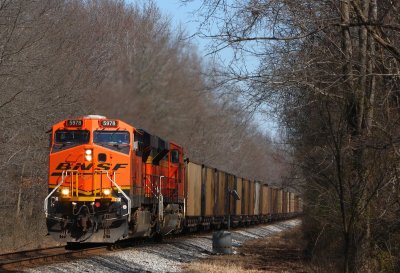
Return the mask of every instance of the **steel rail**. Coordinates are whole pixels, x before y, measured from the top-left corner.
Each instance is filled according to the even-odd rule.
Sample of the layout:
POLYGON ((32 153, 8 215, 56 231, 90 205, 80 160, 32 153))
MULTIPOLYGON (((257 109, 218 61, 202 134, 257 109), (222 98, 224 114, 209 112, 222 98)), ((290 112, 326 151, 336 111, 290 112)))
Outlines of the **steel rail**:
MULTIPOLYGON (((152 245, 160 242, 149 238, 143 237, 119 241, 115 244, 107 244, 99 246, 81 245, 77 243, 76 247, 83 247, 80 249, 68 249, 64 246, 52 247, 40 249, 21 251, 17 252, 0 254, 0 272, 15 272, 24 268, 34 267, 59 262, 63 262, 71 260, 75 260, 85 258, 115 250, 125 250, 141 246, 152 245)), ((164 243, 174 243, 178 238, 193 237, 202 237, 213 232, 213 229, 203 230, 204 231, 199 230, 195 232, 172 234, 164 237, 164 243)), ((268 223, 261 223, 248 226, 242 226, 234 227, 235 230, 246 230, 251 227, 269 225, 272 223, 268 223)), ((273 221, 273 223, 278 223, 286 220, 298 218, 296 217, 289 217, 291 218, 273 221)))

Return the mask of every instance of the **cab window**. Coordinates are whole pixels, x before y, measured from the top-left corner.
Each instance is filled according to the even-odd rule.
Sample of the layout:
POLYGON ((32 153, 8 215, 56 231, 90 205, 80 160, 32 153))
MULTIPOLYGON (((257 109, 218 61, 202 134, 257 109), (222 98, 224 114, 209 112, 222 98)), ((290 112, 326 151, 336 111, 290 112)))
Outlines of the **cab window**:
POLYGON ((94 143, 99 143, 99 144, 103 143, 116 144, 129 144, 130 142, 130 137, 129 132, 125 131, 95 131, 94 134, 94 143))
POLYGON ((127 154, 129 154, 130 150, 130 133, 127 131, 94 131, 93 141, 96 144, 112 150, 127 154))
POLYGON ((84 144, 89 142, 89 135, 90 137, 89 131, 85 130, 57 130, 55 134, 55 143, 60 144, 84 144))
POLYGON ((179 151, 177 150, 172 150, 171 153, 171 162, 174 163, 179 163, 179 151))
MULTIPOLYGON (((60 151, 80 145, 89 143, 90 136, 90 132, 87 130, 58 130, 55 132, 54 139, 54 143, 52 143, 52 152, 56 152, 60 151)), ((50 142, 51 144, 51 139, 50 142)))

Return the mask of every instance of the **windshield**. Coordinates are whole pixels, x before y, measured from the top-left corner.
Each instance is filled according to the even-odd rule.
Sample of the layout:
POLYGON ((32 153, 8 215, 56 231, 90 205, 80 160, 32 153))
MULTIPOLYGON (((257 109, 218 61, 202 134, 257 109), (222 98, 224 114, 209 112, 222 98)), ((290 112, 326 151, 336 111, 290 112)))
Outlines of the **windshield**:
POLYGON ((60 144, 81 144, 88 143, 89 141, 89 135, 90 137, 89 131, 85 130, 60 130, 55 132, 55 143, 60 144))
POLYGON ((101 144, 128 144, 130 143, 130 139, 129 132, 125 131, 95 131, 94 134, 94 143, 101 144))
POLYGON ((59 130, 55 132, 55 139, 54 144, 52 148, 52 152, 56 152, 71 148, 79 145, 89 143, 90 133, 88 130, 59 130))
POLYGON ((128 154, 129 154, 130 148, 129 144, 130 142, 130 136, 129 132, 125 131, 95 131, 94 134, 94 143, 95 143, 109 149, 123 153, 128 154))

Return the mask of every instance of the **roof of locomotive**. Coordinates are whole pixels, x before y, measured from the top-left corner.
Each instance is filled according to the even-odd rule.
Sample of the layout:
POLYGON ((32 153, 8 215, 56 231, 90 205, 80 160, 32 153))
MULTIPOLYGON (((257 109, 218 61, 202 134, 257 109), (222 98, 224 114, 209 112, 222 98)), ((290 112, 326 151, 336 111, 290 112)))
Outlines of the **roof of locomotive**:
POLYGON ((81 117, 75 118, 71 118, 65 119, 53 125, 53 129, 60 129, 62 128, 77 129, 90 127, 95 128, 100 127, 103 129, 113 129, 117 128, 136 129, 136 128, 129 124, 119 119, 111 119, 101 115, 87 115, 81 117), (85 125, 85 121, 90 121, 89 124, 87 122, 85 125), (106 123, 101 123, 102 121, 106 121, 106 123))
MULTIPOLYGON (((87 128, 87 127, 107 129, 124 128, 131 128, 141 134, 146 133, 155 136, 159 137, 158 136, 150 133, 146 130, 137 128, 119 119, 115 119, 107 118, 106 116, 95 114, 92 114, 88 115, 76 118, 69 118, 61 121, 57 123, 52 126, 53 130, 66 129, 64 128, 74 129, 87 128), (81 126, 76 125, 72 126, 68 126, 67 122, 72 121, 80 121, 81 119, 81 121, 90 120, 91 125, 89 126, 85 125, 83 121, 81 125, 81 126), (99 123, 102 121, 117 121, 118 126, 103 126, 99 123), (97 125, 96 127, 96 122, 92 122, 94 121, 98 121, 97 125)), ((178 147, 183 148, 182 146, 173 141, 168 141, 168 143, 172 144, 178 147)))

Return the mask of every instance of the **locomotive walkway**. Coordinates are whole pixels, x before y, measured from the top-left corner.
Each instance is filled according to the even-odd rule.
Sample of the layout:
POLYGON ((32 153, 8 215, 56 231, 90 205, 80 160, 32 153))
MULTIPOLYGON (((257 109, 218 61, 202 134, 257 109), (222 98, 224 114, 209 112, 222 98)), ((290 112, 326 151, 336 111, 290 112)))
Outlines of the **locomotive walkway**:
MULTIPOLYGON (((79 272, 177 272, 181 271, 182 266, 193 261, 206 258, 212 255, 212 242, 211 240, 212 232, 167 238, 161 243, 154 244, 145 242, 132 247, 125 247, 112 252, 103 247, 77 250, 68 250, 53 248, 53 250, 43 250, 39 251, 40 255, 27 252, 19 253, 20 257, 24 258, 24 263, 18 263, 18 253, 12 255, 7 258, 14 259, 14 263, 6 265, 5 256, 0 256, 0 271, 11 272, 29 272, 33 273, 44 272, 66 272, 70 273, 79 272), (31 255, 34 260, 29 260, 31 255), (29 268, 22 269, 24 266, 29 268)), ((275 235, 280 232, 288 230, 300 224, 301 221, 297 219, 290 220, 245 228, 231 230, 234 250, 247 240, 252 239, 275 235)))

